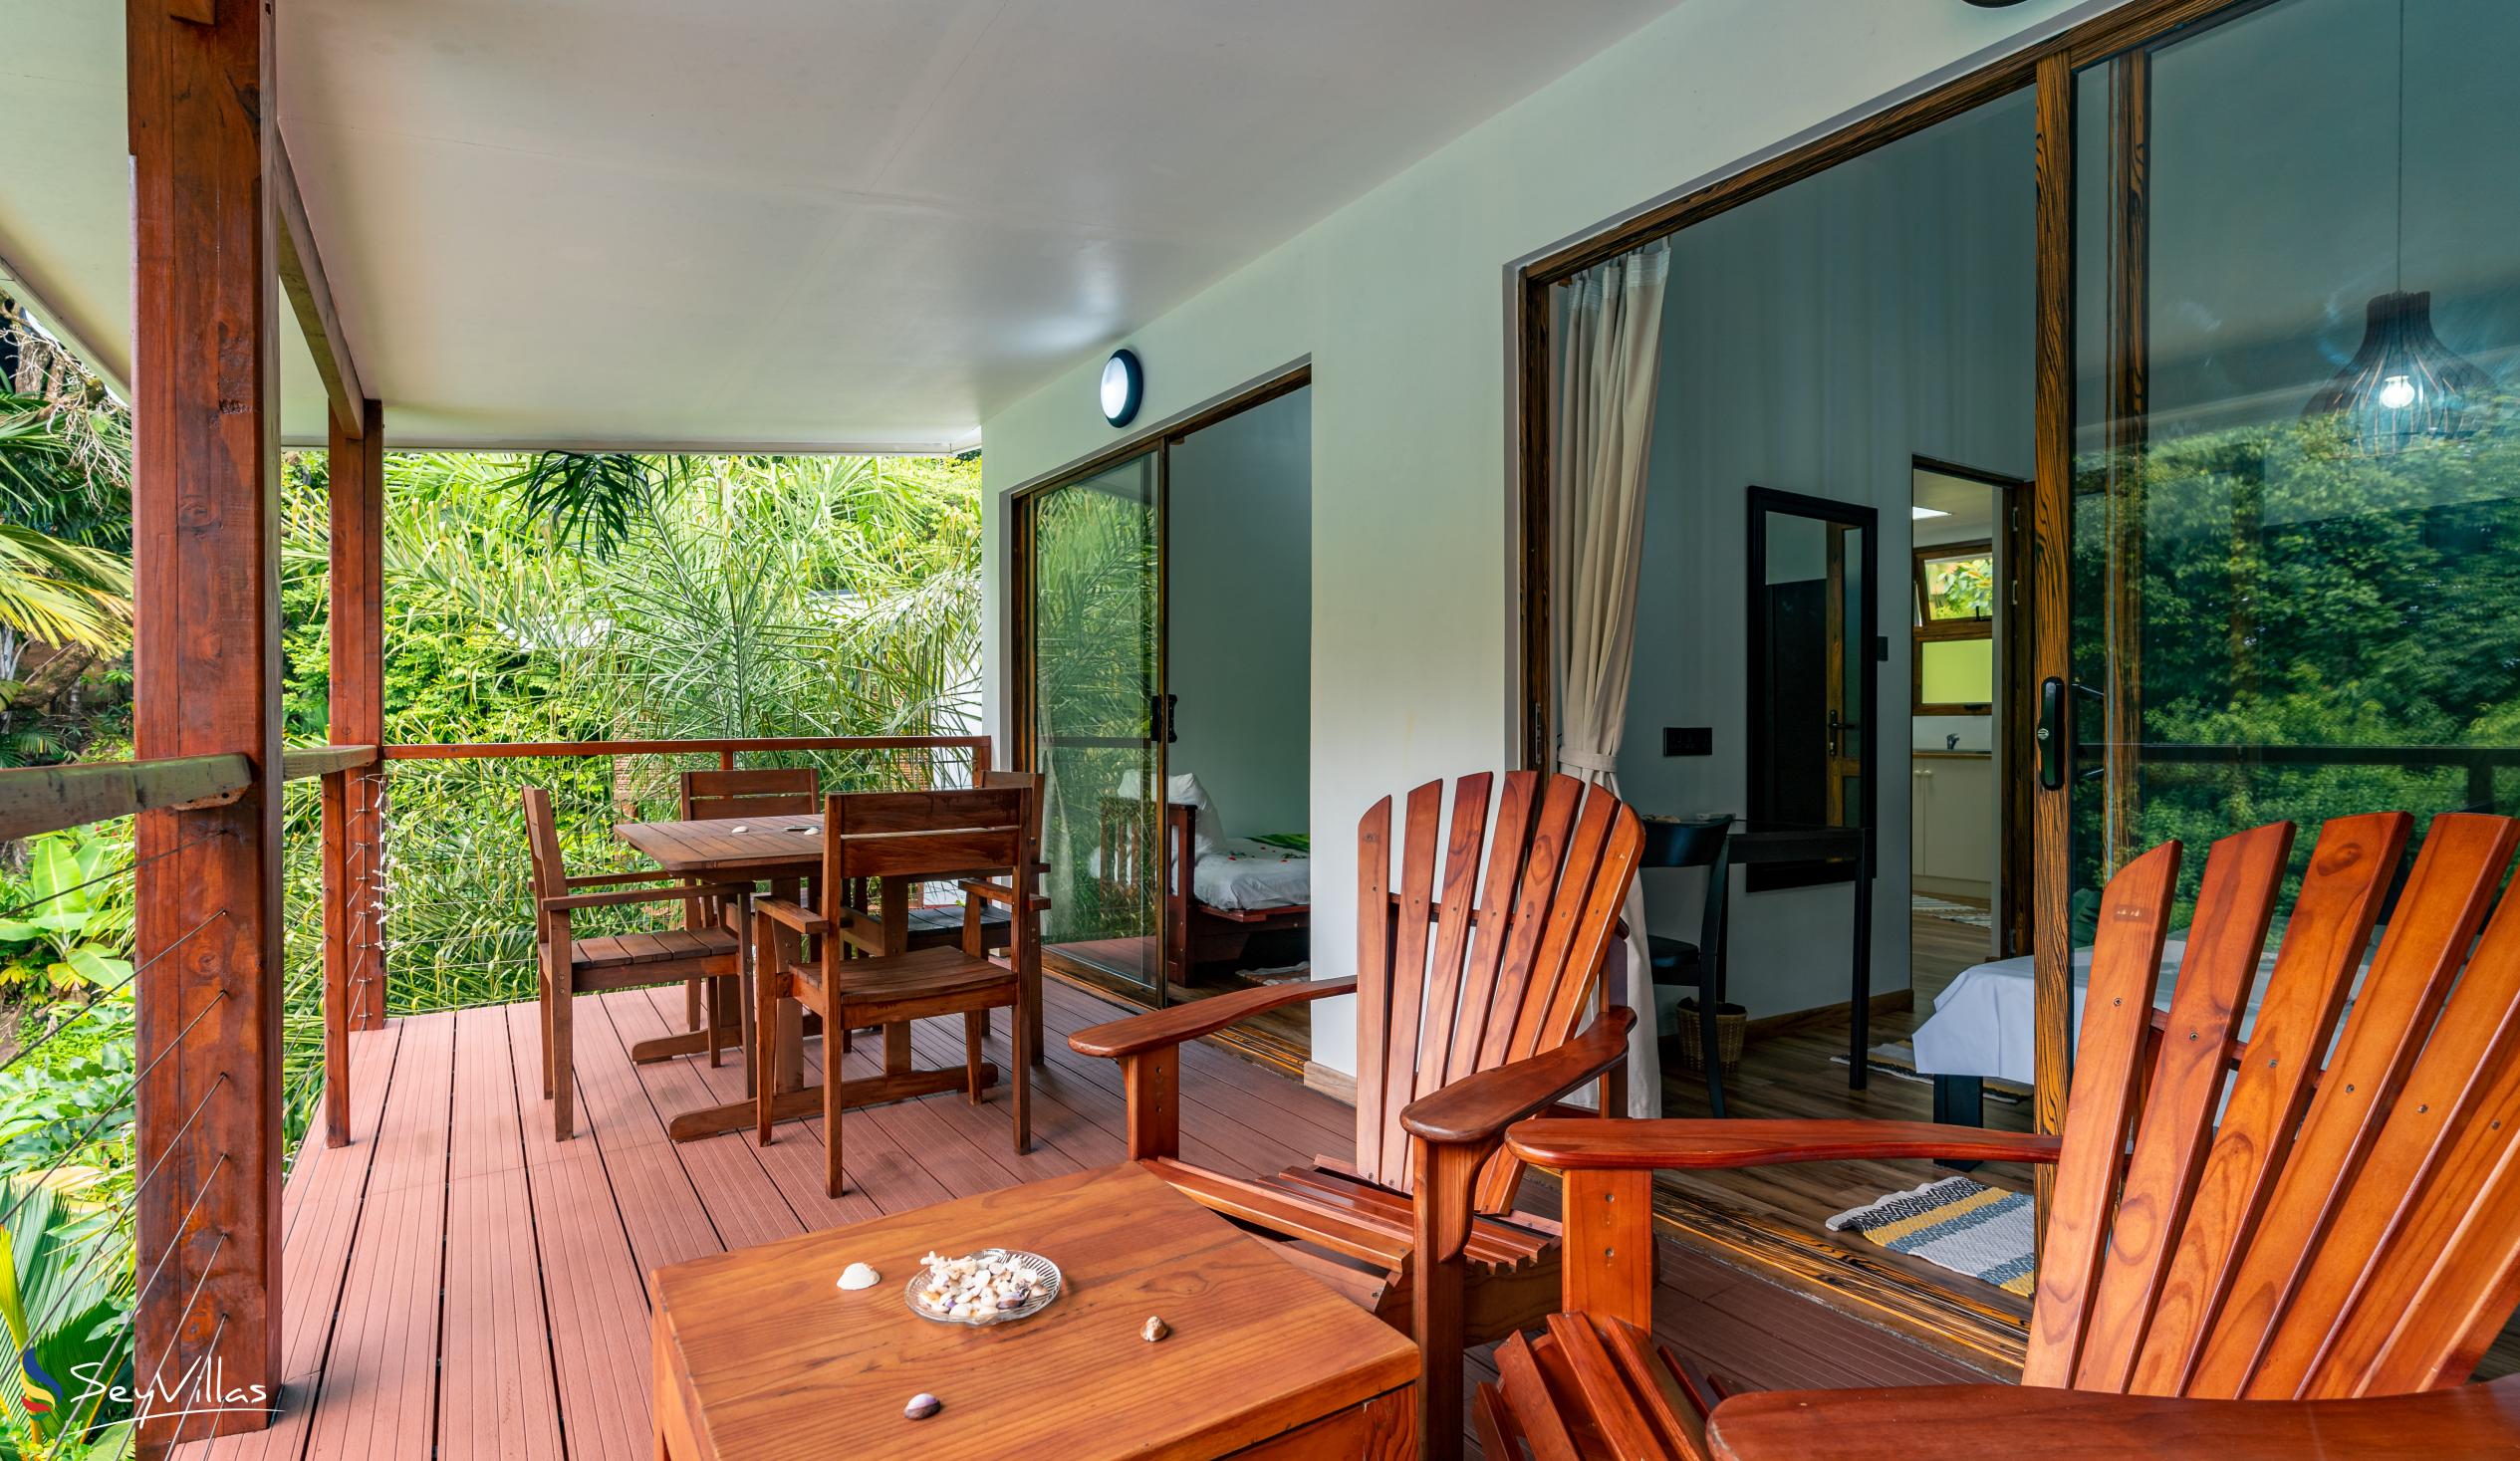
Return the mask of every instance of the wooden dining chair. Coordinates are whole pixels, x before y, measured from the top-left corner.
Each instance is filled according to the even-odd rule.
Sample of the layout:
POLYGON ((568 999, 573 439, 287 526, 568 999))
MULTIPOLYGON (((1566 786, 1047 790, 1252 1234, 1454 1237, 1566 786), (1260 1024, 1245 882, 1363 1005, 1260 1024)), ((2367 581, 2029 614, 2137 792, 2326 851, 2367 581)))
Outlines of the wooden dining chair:
MULTIPOLYGON (((1567 1250, 1562 1305, 1541 1339, 1510 1339, 1495 1355, 1501 1382, 1479 1387, 1472 1418, 1490 1458, 1576 1456, 1593 1436, 1623 1456, 1775 1458, 2005 1454, 2044 1442, 2083 1456, 2264 1457, 2510 1454, 2520 1447, 2520 1385, 2462 1386, 2520 1299, 2520 896, 2494 903, 2520 835, 2510 819, 2436 815, 2358 991, 2354 980, 2412 827, 2401 813, 2330 821, 2308 862, 2251 1032, 2239 1039, 2294 838, 2285 822, 2222 839, 2207 856, 2168 1009, 2155 1009, 2155 977, 2177 893, 2180 845, 2170 842, 2129 862, 2104 891, 2062 1137, 1905 1122, 1815 1120, 1579 1122, 1542 1118, 1511 1127, 1508 1150, 1566 1173, 1567 1250), (2052 1163, 2055 1173, 2021 1385, 1730 1395, 1718 1371, 1682 1364, 1651 1338, 1651 1172, 1834 1160, 1948 1157, 2052 1163)), ((1408 1112, 1409 1127, 1447 1128, 1441 1095, 1408 1112)), ((1429 1258, 1457 1263, 1461 1244, 1447 1232, 1429 1258)), ((1428 1454, 1457 1452, 1458 1426, 1428 1454)))
MULTIPOLYGON (((1011 1106, 1016 1151, 1029 1151, 1030 1024, 1021 1008, 1028 990, 1038 990, 1035 870, 1038 853, 1038 781, 1028 775, 969 790, 835 795, 826 799, 821 907, 811 909, 784 899, 759 899, 753 905, 756 954, 754 1029, 775 1031, 784 999, 821 1016, 825 1031, 882 1025, 886 1031, 883 1075, 844 1081, 839 1052, 827 1038, 819 1107, 825 1123, 827 1192, 843 1193, 843 1109, 850 1106, 961 1088, 976 1105, 996 1074, 982 1059, 988 1010, 1015 1009, 1011 1106), (849 906, 843 891, 856 879, 899 884, 957 879, 966 900, 960 947, 909 947, 905 907, 889 903, 876 914, 849 906), (911 1069, 909 1023, 915 1019, 962 1014, 966 1060, 961 1072, 919 1072, 911 1069), (990 903, 1007 910, 1010 930, 1003 957, 991 954, 980 910, 990 903)), ((770 1144, 776 1119, 814 1109, 802 1093, 779 1093, 778 1041, 764 1038, 756 1093, 758 1141, 770 1144)))
POLYGON ((554 1104, 555 1135, 564 1141, 573 1135, 573 1003, 577 995, 686 981, 722 981, 734 991, 733 998, 706 1000, 706 1048, 710 1065, 717 1066, 728 1037, 717 1011, 745 1009, 740 995, 744 971, 743 915, 752 891, 745 883, 693 883, 661 871, 573 876, 566 874, 548 791, 529 787, 522 797, 530 860, 543 1040, 544 1094, 554 1104), (572 917, 579 910, 652 903, 687 902, 702 897, 729 913, 723 921, 704 927, 576 937, 572 917), (640 888, 629 884, 662 882, 671 886, 640 888))
MULTIPOLYGON (((1120 1061, 1127 1095, 1129 1154, 1195 1200, 1281 1241, 1279 1251, 1419 1340, 1428 1374, 1460 1372, 1462 1349, 1539 1321, 1556 1297, 1557 1223, 1517 1208, 1522 1162, 1497 1150, 1505 1124, 1527 1112, 1519 1095, 1533 1056, 1603 1073, 1616 1067, 1635 1016, 1614 1004, 1580 1037, 1575 1033, 1599 992, 1643 838, 1638 816, 1610 793, 1565 776, 1508 773, 1491 815, 1492 776, 1481 773, 1457 781, 1447 835, 1442 781, 1420 785, 1405 799, 1404 845, 1393 843, 1391 799, 1379 801, 1359 824, 1358 976, 1223 994, 1075 1032, 1074 1051, 1120 1061), (1184 1163, 1179 1157, 1179 1046, 1259 1012, 1310 999, 1357 993, 1357 1148, 1353 1165, 1327 1158, 1255 1181, 1184 1163), (1438 1091, 1465 1091, 1452 1133, 1412 1140, 1400 1123, 1403 1106, 1438 1091), (1426 1284, 1413 1252, 1428 1221, 1460 1242, 1466 1261, 1426 1284), (1500 1111, 1491 1128, 1479 1110, 1500 1111)), ((1625 1092, 1605 1089, 1603 1110, 1623 1109, 1625 1092)), ((1456 1379, 1448 1424, 1457 1434, 1461 1401, 1456 1379)))
MULTIPOLYGON (((821 812, 819 774, 813 767, 728 769, 685 770, 678 777, 679 817, 684 821, 747 817, 814 816, 821 812)), ((725 923, 725 909, 706 899, 693 899, 686 903, 686 927, 699 928, 725 923)), ((689 1030, 703 1028, 702 980, 686 982, 686 1016, 689 1030)))

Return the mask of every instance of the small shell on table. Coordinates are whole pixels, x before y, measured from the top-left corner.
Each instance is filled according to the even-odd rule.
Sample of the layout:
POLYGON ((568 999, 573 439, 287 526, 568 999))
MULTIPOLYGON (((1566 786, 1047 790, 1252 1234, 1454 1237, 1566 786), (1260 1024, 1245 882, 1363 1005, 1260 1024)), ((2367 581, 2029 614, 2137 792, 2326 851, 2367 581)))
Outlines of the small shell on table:
POLYGON ((882 1281, 880 1273, 864 1262, 855 1262, 848 1265, 838 1280, 838 1287, 843 1290, 854 1291, 869 1289, 882 1281))
POLYGON ((905 1418, 916 1420, 928 1418, 941 1410, 942 1401, 932 1393, 921 1392, 913 1396, 904 1408, 905 1418))
POLYGON ((1148 1318, 1141 1331, 1142 1339, 1148 1342, 1155 1342, 1164 1339, 1171 1332, 1169 1326, 1158 1316, 1148 1318))

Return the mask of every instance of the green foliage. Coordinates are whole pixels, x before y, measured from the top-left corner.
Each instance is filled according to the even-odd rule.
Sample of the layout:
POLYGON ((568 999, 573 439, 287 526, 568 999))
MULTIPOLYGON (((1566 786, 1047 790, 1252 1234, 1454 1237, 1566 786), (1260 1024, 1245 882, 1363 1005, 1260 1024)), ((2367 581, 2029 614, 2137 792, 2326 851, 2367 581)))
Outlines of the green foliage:
MULTIPOLYGON (((977 723, 980 527, 976 463, 820 458, 719 457, 616 463, 611 511, 579 521, 553 511, 558 477, 516 457, 413 452, 386 457, 386 738, 416 743, 808 735, 968 733, 977 723)), ((532 997, 532 941, 518 801, 529 784, 554 793, 572 866, 589 870, 634 865, 610 827, 626 815, 671 815, 675 770, 716 764, 707 757, 395 763, 389 790, 387 955, 394 1012, 532 997)), ((326 576, 329 548, 321 458, 293 459, 284 487, 283 602, 289 735, 323 741, 329 677, 326 576)), ((298 1102, 313 1091, 320 956, 314 799, 293 787, 287 809, 290 1092, 298 1102)), ((919 785, 956 771, 927 757, 810 756, 831 787, 919 785)), ((658 914, 639 909, 588 920, 588 929, 647 926, 658 914)))
POLYGON ((112 875, 129 866, 129 845, 85 828, 41 837, 30 844, 27 877, 0 883, 0 901, 19 912, 0 914, 0 990, 32 986, 66 993, 86 986, 100 990, 121 984, 131 972, 132 915, 129 880, 112 875))
POLYGON ((130 1237, 119 1211, 67 1196, 53 1185, 29 1177, 0 1181, 0 1211, 11 1214, 0 1232, 0 1321, 4 1321, 12 1348, 0 1382, 0 1457, 97 1458, 127 1453, 131 1405, 114 1394, 130 1386, 130 1306, 133 1274, 128 1257, 130 1237), (39 1410, 29 1405, 30 1381, 16 1359, 26 1353, 52 1382, 39 1410))
MULTIPOLYGON (((2230 747, 2204 762, 2137 749, 2138 780, 2114 845, 2131 851, 2179 837, 2191 848, 2182 891, 2192 897, 2206 844, 2233 830, 2287 817, 2301 823, 2297 867, 2326 818, 2377 810, 2504 810, 2520 789, 2513 767, 2472 787, 2466 767, 2421 760, 2426 748, 2513 748, 2520 739, 2520 432, 2507 405, 2494 428, 2464 441, 2420 440, 2394 455, 2361 453, 2331 421, 2277 420, 2154 440, 2141 459, 2139 535, 2141 740, 2148 747, 2230 747), (2336 749, 2337 760, 2297 762, 2267 755, 2295 748, 2336 749), (2353 764, 2355 751, 2412 764, 2353 764)), ((2107 607, 2112 491, 2127 502, 2129 483, 2098 456, 2078 469, 2072 592, 2077 678, 2110 691, 2107 607)), ((2078 887, 2097 888, 2114 839, 2097 755, 2106 732, 2098 700, 2081 712, 2087 794, 2076 797, 2073 833, 2078 887)))

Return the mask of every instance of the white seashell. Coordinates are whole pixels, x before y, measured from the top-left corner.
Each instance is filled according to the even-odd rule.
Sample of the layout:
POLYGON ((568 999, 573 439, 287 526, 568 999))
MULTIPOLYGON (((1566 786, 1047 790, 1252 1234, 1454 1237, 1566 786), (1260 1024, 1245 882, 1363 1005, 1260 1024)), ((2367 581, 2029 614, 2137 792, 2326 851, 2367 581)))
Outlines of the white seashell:
POLYGON ((858 1262, 849 1264, 837 1282, 842 1290, 855 1291, 871 1288, 882 1281, 880 1273, 866 1263, 858 1262))
POLYGON ((1170 1334, 1169 1326, 1159 1317, 1149 1316, 1141 1330, 1141 1337, 1148 1342, 1160 1341, 1170 1334))
POLYGON ((906 1405, 904 1411, 905 1417, 914 1420, 925 1419, 935 1414, 941 1408, 942 1402, 938 1397, 930 1393, 922 1392, 913 1396, 906 1405))
POLYGON ((730 831, 735 834, 740 834, 745 833, 749 828, 745 825, 738 824, 730 831))

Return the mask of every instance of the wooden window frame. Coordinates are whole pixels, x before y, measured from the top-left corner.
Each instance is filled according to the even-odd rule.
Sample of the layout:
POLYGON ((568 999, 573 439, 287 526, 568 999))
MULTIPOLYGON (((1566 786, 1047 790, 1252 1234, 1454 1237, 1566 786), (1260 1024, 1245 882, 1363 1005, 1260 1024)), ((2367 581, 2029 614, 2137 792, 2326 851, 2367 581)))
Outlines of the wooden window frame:
POLYGON ((1929 616, 1925 570, 1926 562, 1973 557, 1996 558, 1991 539, 1911 546, 1911 580, 1915 619, 1911 627, 1910 685, 1911 715, 1993 716, 1996 702, 1926 702, 1923 692, 1923 645, 1928 642, 1994 639, 1994 616, 1935 619, 1929 616))

